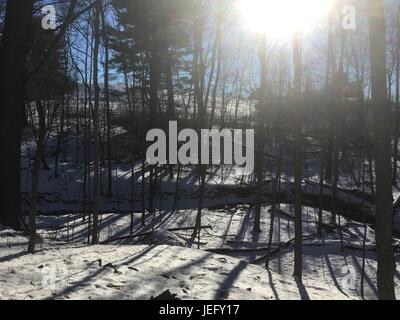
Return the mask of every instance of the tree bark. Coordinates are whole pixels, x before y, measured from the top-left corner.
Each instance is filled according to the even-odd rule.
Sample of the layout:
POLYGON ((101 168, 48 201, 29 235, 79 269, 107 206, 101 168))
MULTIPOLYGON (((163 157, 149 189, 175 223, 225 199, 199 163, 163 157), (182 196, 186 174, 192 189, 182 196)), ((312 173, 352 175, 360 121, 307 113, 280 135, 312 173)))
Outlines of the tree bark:
POLYGON ((29 227, 29 237, 28 252, 32 254, 35 252, 36 234, 36 222, 37 206, 37 202, 39 183, 40 166, 42 161, 44 149, 44 145, 46 132, 46 128, 45 111, 42 104, 39 100, 36 104, 36 107, 39 119, 39 125, 35 158, 32 171, 32 178, 31 195, 30 204, 29 227))
MULTIPOLYGON (((396 29, 397 35, 396 58, 396 76, 395 87, 396 85, 395 94, 395 120, 394 141, 393 167, 393 186, 397 186, 398 156, 399 150, 398 146, 399 142, 400 126, 400 19, 397 19, 396 29)), ((400 4, 397 11, 397 16, 400 16, 400 4)))
POLYGON ((94 38, 93 61, 93 75, 94 97, 93 120, 93 134, 94 144, 93 148, 94 160, 94 171, 93 194, 93 216, 92 239, 92 244, 98 244, 99 238, 99 226, 98 222, 100 195, 100 168, 99 145, 99 109, 100 89, 98 81, 98 70, 100 38, 100 16, 102 3, 101 0, 96 0, 94 27, 94 38))
POLYGON ((386 59, 385 18, 384 16, 385 0, 369 0, 368 5, 369 25, 370 45, 372 100, 374 119, 375 139, 376 195, 376 241, 378 262, 377 275, 378 298, 382 300, 395 300, 394 282, 395 264, 393 252, 392 237, 393 228, 392 221, 392 189, 391 150, 390 135, 388 123, 390 118, 389 107, 387 99, 386 66, 386 59))
MULTIPOLYGON (((302 282, 302 201, 301 197, 303 157, 302 142, 302 125, 298 109, 300 106, 297 102, 294 106, 296 110, 296 115, 294 132, 295 148, 294 180, 295 186, 295 250, 294 275, 298 281, 302 282)), ((300 101, 301 97, 301 52, 300 35, 296 33, 293 38, 293 56, 295 73, 294 88, 294 101, 300 101)))
POLYGON ((8 0, 7 3, 0 56, 0 100, 2 105, 0 113, 0 128, 1 143, 0 148, 4 151, 1 158, 2 162, 0 168, 1 173, 0 178, 3 184, 7 186, 0 194, 0 201, 1 205, 0 216, 0 222, 5 225, 17 230, 21 228, 21 206, 20 193, 21 189, 20 166, 21 153, 20 155, 21 139, 22 115, 24 107, 25 75, 25 64, 28 51, 28 46, 32 21, 32 13, 34 0, 26 0, 22 1, 8 0))
POLYGON ((112 159, 111 136, 111 111, 109 89, 109 43, 107 31, 107 27, 104 9, 103 6, 101 11, 102 29, 102 33, 104 44, 105 59, 104 68, 104 90, 106 107, 107 137, 107 168, 108 172, 107 179, 107 186, 106 197, 112 197, 112 159))
POLYGON ((264 119, 267 101, 267 84, 266 51, 266 36, 261 34, 259 53, 259 58, 261 66, 261 81, 259 93, 260 97, 259 98, 258 114, 256 122, 256 133, 257 145, 256 152, 255 171, 257 182, 257 187, 255 203, 255 211, 253 229, 256 232, 261 232, 260 222, 261 218, 261 195, 263 184, 263 167, 264 163, 265 125, 265 119, 264 119))

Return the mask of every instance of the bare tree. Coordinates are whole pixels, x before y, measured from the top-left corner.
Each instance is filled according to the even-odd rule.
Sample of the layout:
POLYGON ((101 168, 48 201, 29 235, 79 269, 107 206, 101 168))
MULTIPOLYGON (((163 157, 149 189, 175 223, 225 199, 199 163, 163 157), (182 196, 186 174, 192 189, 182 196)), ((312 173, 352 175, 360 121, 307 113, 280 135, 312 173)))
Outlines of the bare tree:
POLYGON ((259 92, 259 99, 260 99, 258 108, 256 124, 257 128, 256 133, 257 138, 256 159, 255 167, 257 183, 257 187, 255 205, 255 212, 253 228, 254 232, 261 232, 260 222, 261 218, 261 199, 263 183, 264 148, 265 140, 265 113, 267 101, 267 82, 266 49, 266 37, 263 33, 259 42, 259 57, 261 68, 261 74, 260 72, 261 82, 259 92))
POLYGON ((102 5, 101 0, 96 0, 94 26, 94 38, 93 61, 93 76, 94 96, 93 119, 93 134, 94 146, 93 145, 94 160, 93 204, 93 217, 92 240, 92 244, 97 244, 99 240, 99 224, 98 219, 99 215, 100 195, 100 167, 99 144, 99 119, 100 89, 98 79, 99 50, 100 42, 100 23, 101 7, 102 5))
MULTIPOLYGON (((295 197, 295 251, 294 272, 294 276, 300 281, 302 281, 302 198, 301 194, 302 184, 303 155, 302 144, 302 125, 298 110, 296 114, 294 133, 295 152, 294 169, 295 197)), ((301 102, 301 50, 300 35, 296 33, 293 38, 293 47, 294 75, 294 79, 293 102, 301 102)), ((296 110, 300 107, 299 103, 297 103, 296 110)))
POLYGON ((33 165, 32 174, 32 182, 30 204, 29 227, 29 237, 28 252, 33 254, 35 252, 36 234, 36 226, 37 204, 39 181, 40 165, 41 165, 43 157, 45 139, 46 131, 46 115, 44 107, 41 101, 36 101, 36 110, 38 115, 39 121, 38 135, 37 136, 35 157, 33 165))
POLYGON ((374 121, 375 140, 374 143, 375 147, 376 191, 376 242, 378 262, 377 275, 378 299, 390 300, 395 299, 394 284, 394 278, 395 266, 392 241, 392 230, 393 226, 392 215, 392 186, 391 153, 390 133, 388 124, 390 115, 387 97, 386 68, 386 60, 385 17, 384 16, 385 0, 369 0, 368 5, 370 45, 371 73, 371 87, 374 121))

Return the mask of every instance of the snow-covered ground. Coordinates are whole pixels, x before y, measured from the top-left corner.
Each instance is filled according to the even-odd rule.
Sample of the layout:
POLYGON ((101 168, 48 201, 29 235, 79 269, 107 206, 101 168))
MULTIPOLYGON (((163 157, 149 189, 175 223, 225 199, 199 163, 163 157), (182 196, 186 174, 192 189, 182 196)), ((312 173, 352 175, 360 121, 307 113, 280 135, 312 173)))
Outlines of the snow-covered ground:
MULTIPOLYGON (((163 218, 161 224, 157 221, 155 234, 113 241, 107 244, 92 246, 86 244, 87 223, 79 217, 74 220, 70 217, 40 217, 39 226, 40 243, 36 255, 26 254, 27 238, 13 231, 3 230, 0 234, 0 299, 149 299, 167 290, 183 299, 360 299, 360 283, 362 260, 362 237, 365 231, 361 224, 350 221, 343 222, 343 253, 338 233, 326 232, 322 240, 315 236, 314 209, 305 208, 303 233, 308 239, 304 241, 303 256, 304 279, 302 285, 297 283, 293 277, 293 244, 284 247, 271 257, 269 271, 264 268, 264 260, 252 263, 265 254, 268 238, 270 216, 269 207, 264 207, 262 214, 262 233, 254 233, 252 229, 253 213, 247 206, 237 206, 227 210, 203 210, 202 225, 213 227, 202 231, 199 251, 197 241, 191 242, 191 230, 167 231, 172 228, 193 226, 196 212, 191 210, 181 210, 163 218), (57 233, 48 227, 58 221, 57 233)), ((376 299, 376 256, 374 252, 374 231, 368 227, 364 287, 366 299, 376 299)), ((129 235, 131 215, 103 215, 101 241, 129 235)), ((282 207, 276 214, 272 250, 294 237, 294 227, 289 208, 282 207)), ((397 251, 396 292, 400 295, 400 258, 397 251)), ((144 233, 153 227, 150 222, 147 227, 138 227, 134 233, 144 233)))
POLYGON ((336 288, 319 279, 307 280, 304 286, 299 284, 291 277, 283 276, 273 271, 268 272, 259 266, 249 264, 239 259, 194 249, 163 245, 106 245, 100 246, 76 245, 65 245, 61 246, 44 244, 35 255, 26 254, 25 248, 26 238, 6 230, 1 233, 0 268, 0 299, 148 299, 161 293, 168 289, 182 299, 299 299, 303 298, 318 299, 344 299, 348 298, 336 288))
MULTIPOLYGON (((0 230, 0 299, 149 299, 167 290, 183 299, 361 299, 361 273, 363 261, 363 248, 364 226, 353 210, 340 217, 340 229, 327 228, 320 239, 316 234, 317 208, 303 206, 303 284, 297 283, 293 277, 293 241, 294 236, 293 205, 281 203, 275 213, 271 256, 268 270, 264 267, 271 219, 271 206, 263 205, 261 217, 261 233, 253 232, 254 206, 254 182, 251 177, 240 177, 234 167, 222 165, 208 169, 202 223, 206 228, 201 231, 200 241, 191 238, 198 207, 198 181, 194 167, 182 167, 176 211, 171 209, 175 200, 176 177, 163 176, 160 188, 155 196, 155 217, 146 211, 146 226, 141 226, 141 163, 134 162, 134 183, 132 188, 132 159, 120 152, 117 161, 113 163, 113 197, 102 197, 100 223, 100 240, 103 245, 91 246, 87 244, 89 220, 83 217, 83 166, 76 162, 77 154, 82 161, 82 144, 71 133, 66 156, 60 154, 59 177, 54 176, 55 138, 50 136, 45 156, 51 169, 41 171, 39 188, 38 251, 35 255, 26 254, 27 238, 23 234, 8 230, 0 230), (133 235, 144 234, 139 237, 130 237, 131 226, 133 235)), ((376 260, 373 224, 367 225, 364 288, 364 298, 376 299, 376 260)), ((354 192, 355 186, 347 173, 341 173, 339 201, 355 204, 354 208, 371 206, 367 199, 363 199, 354 192)), ((23 158, 22 184, 25 192, 23 205, 25 210, 29 210, 30 164, 34 148, 28 139, 22 150, 23 158)), ((317 183, 318 159, 308 159, 304 172, 305 178, 303 189, 308 195, 317 196, 320 190, 317 183)), ((293 185, 289 166, 284 167, 280 189, 288 199, 293 195, 293 185)), ((400 272, 399 239, 394 239, 397 271, 395 277, 397 297, 400 297, 400 272)), ((268 179, 271 173, 266 173, 266 181, 263 191, 263 202, 269 203, 272 184, 268 179)), ((322 194, 332 196, 332 189, 326 184, 322 194)), ((396 230, 400 231, 400 213, 395 216, 396 230)), ((103 166, 102 189, 105 192, 106 172, 103 166)), ((329 224, 330 213, 324 211, 323 222, 329 224)), ((148 194, 148 172, 145 173, 146 201, 148 194)), ((119 150, 124 150, 124 137, 119 140, 119 150)), ((274 161, 268 159, 268 167, 274 172, 274 161)), ((285 163, 291 159, 285 153, 285 163)), ((394 198, 399 193, 395 189, 394 198)))

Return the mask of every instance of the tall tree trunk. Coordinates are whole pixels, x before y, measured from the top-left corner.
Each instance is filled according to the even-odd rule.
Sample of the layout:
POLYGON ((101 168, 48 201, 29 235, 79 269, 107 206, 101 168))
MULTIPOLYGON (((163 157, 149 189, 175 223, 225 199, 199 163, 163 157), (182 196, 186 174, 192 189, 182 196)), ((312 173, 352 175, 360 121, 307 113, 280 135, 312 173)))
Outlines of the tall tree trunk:
POLYGON ((150 45, 150 64, 149 62, 150 68, 150 107, 149 120, 150 126, 156 122, 158 118, 158 95, 160 76, 159 63, 160 57, 157 50, 156 45, 156 40, 152 38, 150 45))
POLYGON ((261 198, 263 183, 263 167, 264 163, 265 125, 265 114, 267 99, 266 93, 267 89, 266 44, 266 36, 263 34, 261 37, 259 45, 259 57, 261 68, 261 73, 260 75, 261 81, 259 93, 259 103, 256 128, 257 126, 256 134, 257 138, 256 159, 255 167, 257 182, 257 187, 255 203, 255 213, 254 218, 253 231, 257 232, 261 232, 260 222, 261 218, 261 198))
MULTIPOLYGON (((364 209, 363 211, 363 221, 364 229, 362 257, 361 279, 360 282, 360 291, 362 299, 364 299, 364 282, 365 274, 366 254, 366 243, 367 239, 368 227, 366 221, 366 213, 364 209)), ((362 158, 361 174, 362 186, 362 192, 365 192, 365 159, 363 155, 362 158)), ((363 198, 362 205, 363 207, 364 205, 364 200, 363 198)))
POLYGON ((330 84, 331 77, 335 71, 336 67, 335 66, 334 41, 333 32, 333 13, 330 14, 329 21, 327 59, 325 79, 325 90, 327 95, 328 101, 328 108, 327 112, 328 114, 327 143, 326 158, 325 162, 326 166, 325 171, 325 178, 330 182, 332 178, 332 170, 333 150, 333 146, 334 136, 332 119, 331 118, 332 112, 330 104, 331 97, 330 84))
POLYGON ((279 182, 281 178, 281 172, 283 152, 282 139, 281 133, 279 133, 279 150, 277 170, 274 181, 273 182, 273 196, 271 208, 271 214, 268 241, 267 251, 265 265, 267 269, 269 268, 270 254, 272 248, 272 244, 274 227, 275 217, 275 213, 277 201, 277 195, 279 184, 279 182))
MULTIPOLYGON (((195 84, 194 87, 197 104, 198 114, 197 123, 199 135, 201 128, 205 128, 207 124, 206 112, 204 102, 204 77, 203 54, 203 36, 204 14, 203 0, 197 0, 198 12, 194 20, 194 31, 193 35, 194 41, 194 53, 193 57, 194 63, 194 80, 195 84)), ((198 166, 199 188, 199 195, 197 212, 195 226, 191 238, 194 239, 197 235, 198 241, 198 249, 200 246, 201 220, 205 188, 206 165, 200 164, 198 166)), ((200 145, 199 148, 199 164, 201 159, 200 145)))
POLYGON ((385 0, 369 0, 368 3, 370 46, 372 99, 374 119, 375 138, 376 196, 376 242, 378 262, 377 273, 378 299, 390 300, 395 299, 394 282, 395 265, 392 242, 392 231, 393 227, 392 214, 392 191, 391 150, 390 135, 388 123, 390 123, 390 114, 387 99, 386 68, 386 58, 385 19, 384 14, 385 0))
MULTIPOLYGON (((211 68, 209 76, 209 79, 205 96, 205 107, 207 110, 208 106, 209 97, 212 85, 215 69, 217 63, 220 67, 221 52, 220 54, 221 44, 221 31, 223 12, 224 8, 223 6, 224 2, 219 2, 216 9, 215 22, 215 41, 211 61, 211 68)), ((214 83, 213 92, 213 102, 215 102, 214 98, 215 98, 214 94, 215 84, 216 84, 218 88, 219 77, 219 72, 218 72, 214 83)), ((213 104, 214 108, 211 109, 215 111, 215 105, 213 104)), ((213 114, 211 117, 213 121, 213 114)), ((212 122, 211 125, 212 128, 212 122)))
POLYGON ((168 49, 166 54, 167 56, 166 74, 167 92, 167 113, 168 119, 174 119, 175 115, 175 108, 174 93, 173 74, 172 55, 170 51, 170 49, 168 49))
POLYGON ((317 233, 320 238, 322 237, 322 233, 323 213, 323 203, 324 183, 324 151, 325 149, 323 145, 324 142, 321 138, 321 145, 322 143, 321 150, 321 154, 319 172, 319 199, 318 218, 317 233))
POLYGON ((44 149, 44 145, 46 133, 46 128, 45 111, 42 104, 39 100, 36 105, 39 121, 39 127, 38 131, 36 151, 35 158, 32 171, 32 182, 30 204, 29 227, 29 237, 28 252, 33 254, 35 252, 36 234, 36 225, 37 203, 39 181, 40 167, 42 160, 44 149))
POLYGON ((222 17, 220 14, 217 18, 216 25, 216 47, 215 49, 217 53, 217 67, 215 79, 212 91, 211 113, 210 120, 210 127, 212 127, 214 123, 216 105, 217 103, 217 93, 219 85, 221 73, 222 61, 222 17))
POLYGON ((107 168, 108 172, 107 179, 107 186, 106 197, 112 197, 112 159, 111 136, 111 111, 109 89, 109 43, 107 31, 107 27, 104 8, 102 7, 101 15, 102 23, 102 32, 104 44, 105 59, 104 68, 104 89, 106 108, 106 117, 107 127, 106 131, 107 137, 107 168))
POLYGON ((302 282, 302 206, 301 202, 302 174, 303 159, 302 140, 302 125, 300 117, 301 117, 299 110, 300 104, 296 102, 301 102, 301 52, 300 35, 296 33, 293 38, 293 57, 295 74, 294 77, 294 84, 293 101, 295 103, 294 107, 296 111, 294 135, 295 151, 294 177, 295 191, 295 250, 294 275, 298 281, 302 282))
MULTIPOLYGON (((397 28, 397 35, 396 58, 396 78, 395 87, 396 85, 395 94, 395 121, 394 142, 393 166, 393 185, 395 186, 397 185, 398 157, 399 150, 398 145, 399 145, 400 125, 400 18, 395 21, 397 21, 396 30, 397 28)), ((397 11, 398 12, 397 16, 400 17, 400 4, 397 11)))
POLYGON ((14 229, 20 229, 21 225, 21 208, 20 193, 21 189, 20 166, 20 157, 22 118, 24 103, 25 80, 24 77, 25 73, 24 69, 27 55, 32 19, 33 4, 35 0, 26 0, 22 1, 8 0, 6 10, 0 56, 0 99, 2 106, 0 109, 0 130, 1 143, 0 148, 4 151, 1 158, 2 162, 0 166, 0 180, 8 186, 0 193, 0 201, 1 205, 0 216, 0 222, 14 229))
MULTIPOLYGON (((128 78, 128 73, 125 61, 123 61, 122 64, 122 70, 124 77, 124 82, 126 94, 128 106, 129 110, 134 111, 133 105, 131 101, 130 88, 128 78)), ((142 96, 143 100, 144 102, 144 98, 142 96)))
POLYGON ((146 191, 145 174, 145 155, 144 155, 142 160, 141 173, 141 202, 142 206, 141 223, 143 227, 145 226, 146 222, 146 206, 145 195, 146 191))
MULTIPOLYGON (((88 198, 87 194, 88 176, 88 147, 89 143, 88 134, 88 111, 89 97, 88 74, 88 68, 89 46, 89 41, 87 41, 85 50, 84 71, 84 81, 83 79, 85 89, 84 90, 84 123, 83 121, 84 129, 84 149, 83 153, 84 157, 83 184, 82 182, 83 196, 83 215, 82 220, 85 221, 86 217, 86 213, 88 210, 88 198)), ((86 35, 89 36, 89 23, 87 23, 86 31, 86 35)))
POLYGON ((100 168, 99 145, 99 119, 100 89, 98 81, 99 48, 100 44, 100 21, 101 7, 102 5, 101 0, 96 0, 95 10, 94 31, 93 67, 93 75, 94 97, 93 120, 93 136, 94 144, 93 148, 94 160, 94 171, 93 194, 93 216, 92 239, 92 244, 97 244, 99 240, 99 226, 98 222, 100 198, 100 168))
POLYGON ((59 177, 58 168, 59 161, 59 157, 61 152, 61 148, 63 144, 64 136, 64 132, 65 112, 65 100, 64 91, 63 93, 62 99, 61 106, 60 127, 57 135, 57 139, 55 155, 54 172, 54 177, 57 178, 59 177))

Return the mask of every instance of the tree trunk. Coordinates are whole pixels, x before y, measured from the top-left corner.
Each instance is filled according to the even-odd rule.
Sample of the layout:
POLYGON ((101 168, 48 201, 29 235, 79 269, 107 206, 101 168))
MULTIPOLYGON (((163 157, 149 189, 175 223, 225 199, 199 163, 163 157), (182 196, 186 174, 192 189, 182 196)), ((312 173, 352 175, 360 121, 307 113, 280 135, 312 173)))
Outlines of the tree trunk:
POLYGON ((2 104, 0 116, 1 150, 3 150, 2 161, 0 168, 1 173, 0 180, 8 186, 0 193, 1 199, 0 222, 5 225, 17 230, 21 228, 21 206, 20 193, 21 189, 20 166, 20 156, 22 119, 23 107, 24 109, 25 73, 24 68, 27 55, 31 27, 33 6, 34 0, 26 0, 22 1, 8 0, 6 10, 2 41, 0 61, 0 100, 2 104))
MULTIPOLYGON (((197 124, 198 126, 198 133, 200 133, 200 129, 206 127, 207 118, 204 102, 204 82, 203 53, 203 46, 202 48, 203 40, 204 11, 202 0, 198 0, 197 4, 198 6, 198 12, 194 20, 194 30, 193 34, 194 42, 194 53, 193 57, 194 63, 194 87, 197 104, 198 114, 197 124)), ((198 248, 200 248, 201 220, 205 188, 206 165, 200 164, 198 166, 199 188, 199 197, 195 227, 191 237, 193 241, 197 235, 198 241, 198 248)), ((200 147, 199 148, 199 164, 201 156, 200 147)))
POLYGON ((146 206, 145 195, 146 191, 145 176, 145 158, 143 157, 141 169, 141 202, 142 206, 141 223, 143 227, 145 226, 146 222, 146 206))
POLYGON ((93 194, 93 216, 92 239, 92 244, 98 244, 99 238, 99 226, 98 222, 100 195, 100 169, 99 146, 99 107, 100 89, 98 81, 99 45, 100 45, 100 26, 101 0, 96 0, 95 12, 94 31, 93 72, 94 97, 93 120, 93 136, 94 144, 93 148, 94 160, 94 171, 93 194))
POLYGON ((387 100, 386 67, 386 58, 385 19, 384 14, 385 0, 369 0, 368 3, 370 45, 372 100, 374 119, 375 138, 376 196, 376 242, 378 262, 377 275, 378 299, 390 300, 395 299, 394 284, 395 263, 394 259, 392 241, 392 189, 391 150, 390 135, 388 123, 390 118, 389 107, 387 100))
MULTIPOLYGON (((396 24, 397 32, 397 36, 396 59, 396 80, 395 87, 396 85, 395 96, 395 121, 394 142, 393 166, 393 186, 397 186, 397 180, 398 156, 399 150, 398 146, 399 142, 400 126, 400 19, 397 19, 397 26, 396 24)), ((400 16, 400 4, 398 10, 397 16, 400 16)))
POLYGON ((257 120, 256 119, 257 124, 256 137, 257 137, 256 160, 255 166, 257 182, 257 187, 255 205, 255 210, 253 230, 256 232, 261 232, 260 222, 261 218, 261 195, 263 183, 263 168, 264 162, 265 126, 265 122, 264 115, 266 108, 267 98, 266 93, 267 89, 266 48, 266 39, 265 35, 261 35, 260 46, 259 58, 261 66, 261 81, 259 93, 260 97, 257 120))
POLYGON ((32 254, 35 252, 36 234, 36 225, 37 203, 39 181, 40 167, 42 160, 44 149, 44 145, 46 132, 46 128, 45 111, 42 104, 39 100, 36 104, 36 107, 39 119, 39 128, 38 132, 36 152, 32 172, 32 180, 31 195, 30 204, 29 227, 29 237, 28 252, 32 254))
MULTIPOLYGON (((302 125, 300 117, 300 113, 298 109, 301 105, 297 103, 294 107, 296 111, 295 128, 294 136, 295 144, 295 162, 294 166, 295 200, 295 251, 294 274, 298 281, 302 282, 302 202, 301 198, 302 176, 303 157, 302 142, 302 134, 301 129, 302 125)), ((300 35, 295 33, 293 40, 293 56, 295 73, 294 88, 294 102, 301 100, 301 52, 300 35)))
POLYGON ((167 88, 168 101, 167 102, 167 115, 168 119, 174 119, 175 115, 175 110, 174 91, 173 76, 172 55, 169 51, 169 48, 166 54, 167 56, 166 76, 167 88))
POLYGON ((104 90, 106 107, 107 137, 107 168, 108 172, 107 179, 107 186, 106 197, 112 197, 112 159, 111 136, 111 111, 109 89, 109 44, 107 30, 107 26, 105 16, 104 8, 102 7, 101 13, 102 25, 103 36, 105 57, 104 70, 104 90))

